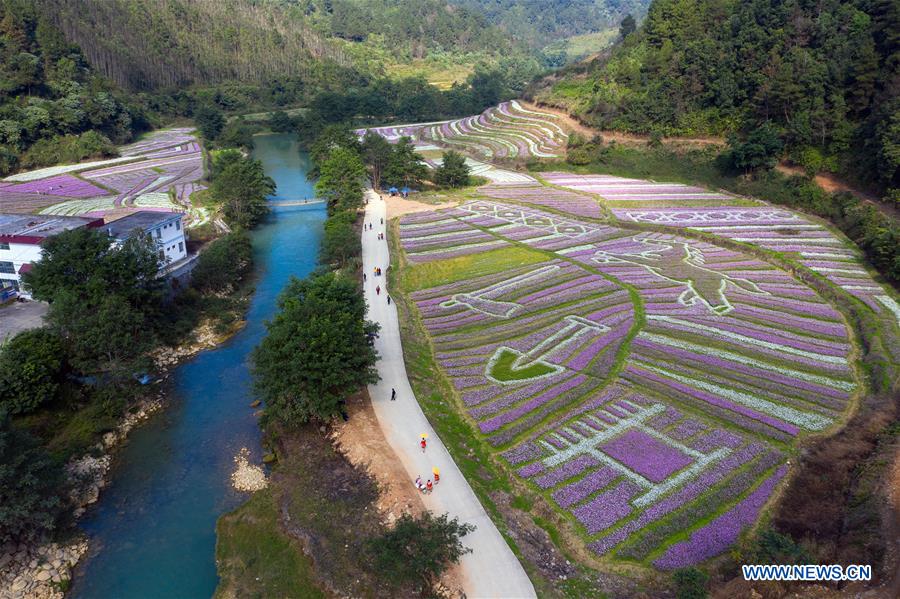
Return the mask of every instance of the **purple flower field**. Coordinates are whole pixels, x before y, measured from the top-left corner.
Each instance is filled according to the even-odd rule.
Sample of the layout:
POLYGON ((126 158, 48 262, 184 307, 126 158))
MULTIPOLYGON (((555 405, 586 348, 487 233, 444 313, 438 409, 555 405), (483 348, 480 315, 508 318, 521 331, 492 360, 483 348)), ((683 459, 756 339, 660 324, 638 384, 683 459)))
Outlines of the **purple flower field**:
MULTIPOLYGON (((202 151, 190 129, 172 129, 153 132, 140 141, 120 148, 122 158, 85 164, 81 169, 78 165, 57 167, 35 171, 33 177, 16 176, 31 179, 23 182, 0 181, 0 203, 6 212, 78 215, 83 214, 102 216, 107 210, 136 209, 138 198, 144 194, 173 192, 178 203, 190 210, 190 193, 201 188, 198 182, 203 176, 202 151)), ((187 220, 191 222, 195 215, 190 214, 187 220)))
MULTIPOLYGON (((663 569, 696 563, 725 551, 759 515, 785 471, 783 445, 805 435, 826 430, 842 419, 857 388, 848 359, 852 347, 842 315, 816 293, 785 272, 755 257, 678 235, 633 231, 583 219, 600 213, 579 213, 575 198, 590 197, 532 185, 481 190, 495 199, 470 201, 454 209, 406 216, 401 221, 401 245, 413 263, 518 243, 550 253, 546 261, 411 292, 439 364, 452 383, 474 430, 492 444, 516 472, 565 515, 588 547, 600 555, 632 559, 663 569), (694 530, 687 542, 678 534, 700 520, 720 524, 694 530), (532 206, 557 197, 552 213, 532 206), (643 324, 636 326, 637 301, 643 324)), ((804 224, 792 211, 728 204, 717 208, 657 208, 654 222, 675 226, 728 227, 747 221, 761 227, 804 224)), ((555 184, 642 202, 652 195, 702 196, 705 190, 600 176, 585 177, 552 172, 544 177, 555 184)), ((649 210, 614 209, 619 218, 649 210)))
MULTIPOLYGON (((452 121, 429 124, 414 132, 417 138, 423 142, 458 150, 484 159, 525 158, 558 158, 564 154, 568 131, 560 118, 548 112, 527 109, 513 100, 488 109, 482 114, 452 121)), ((391 135, 399 137, 400 133, 386 130, 382 135, 389 139, 391 135)))

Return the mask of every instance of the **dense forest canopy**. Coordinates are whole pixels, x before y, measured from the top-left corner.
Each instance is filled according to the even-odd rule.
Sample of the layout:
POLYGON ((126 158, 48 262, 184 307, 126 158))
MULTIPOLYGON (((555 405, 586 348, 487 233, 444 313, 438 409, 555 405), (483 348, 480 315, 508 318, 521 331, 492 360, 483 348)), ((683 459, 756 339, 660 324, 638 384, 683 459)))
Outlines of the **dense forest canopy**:
POLYGON ((314 81, 336 76, 333 72, 349 66, 349 60, 338 47, 330 43, 301 18, 291 18, 279 3, 238 0, 112 0, 97 1, 68 0, 32 0, 72 41, 79 44, 93 65, 103 74, 127 89, 142 90, 230 81, 259 82, 278 77, 301 77, 314 81))
POLYGON ((113 144, 128 141, 136 131, 146 129, 149 125, 144 111, 129 101, 101 78, 90 66, 78 47, 69 43, 33 6, 20 0, 0 0, 0 176, 21 167, 26 168, 105 155, 114 151, 113 144))
POLYGON ((380 76, 404 70, 411 62, 430 59, 432 70, 446 69, 463 80, 475 64, 495 66, 503 62, 506 70, 528 69, 527 77, 536 75, 541 65, 524 44, 519 43, 475 13, 441 0, 240 0, 31 0, 72 41, 79 44, 95 68, 124 88, 143 91, 197 85, 215 85, 225 83, 261 84, 276 79, 300 79, 309 87, 353 79, 353 75, 380 76))
POLYGON ((483 15, 491 23, 500 27, 503 31, 533 47, 542 47, 556 40, 617 27, 626 14, 643 15, 650 0, 449 0, 454 4, 464 7, 483 15))
POLYGON ((850 174, 881 189, 900 187, 900 5, 894 0, 791 0, 779 3, 766 0, 654 0, 643 25, 608 57, 574 69, 534 93, 538 99, 565 107, 597 127, 660 134, 723 134, 752 131, 767 121, 773 124, 794 161, 811 169, 850 174))

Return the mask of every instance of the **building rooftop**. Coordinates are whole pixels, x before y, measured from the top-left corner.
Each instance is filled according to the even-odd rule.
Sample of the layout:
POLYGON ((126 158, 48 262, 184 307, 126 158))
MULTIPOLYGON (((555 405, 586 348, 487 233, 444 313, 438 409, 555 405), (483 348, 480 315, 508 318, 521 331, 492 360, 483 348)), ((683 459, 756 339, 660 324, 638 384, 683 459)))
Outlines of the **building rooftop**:
POLYGON ((15 214, 0 214, 0 240, 24 243, 39 243, 47 238, 68 230, 75 229, 85 226, 96 227, 103 225, 102 219, 94 218, 45 215, 15 214))
POLYGON ((139 229, 146 231, 176 219, 181 219, 184 215, 179 212, 139 211, 129 215, 107 223, 104 225, 110 236, 116 239, 126 239, 134 229, 139 229))

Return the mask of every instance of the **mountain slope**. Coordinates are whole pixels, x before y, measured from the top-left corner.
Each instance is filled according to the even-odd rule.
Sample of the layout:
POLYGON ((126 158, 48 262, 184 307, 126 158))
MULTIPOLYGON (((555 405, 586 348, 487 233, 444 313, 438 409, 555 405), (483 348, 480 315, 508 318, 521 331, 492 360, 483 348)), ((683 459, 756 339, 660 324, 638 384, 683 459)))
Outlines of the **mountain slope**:
POLYGON ((106 155, 115 151, 113 144, 128 141, 133 134, 148 127, 147 117, 142 109, 96 74, 78 47, 68 43, 59 32, 32 6, 23 0, 0 0, 0 177, 21 168, 28 168, 106 155))
POLYGON ((516 56, 528 61, 523 47, 475 14, 441 0, 32 0, 73 41, 80 45, 95 68, 122 86, 136 91, 233 82, 256 84, 284 78, 299 79, 310 85, 333 80, 354 71, 367 77, 390 73, 397 66, 432 57, 449 68, 464 65, 463 78, 477 62, 497 64, 503 57, 516 56))
POLYGON ((292 18, 278 3, 232 0, 33 0, 42 12, 51 17, 68 38, 81 46, 95 68, 123 87, 140 90, 229 81, 259 82, 278 77, 314 78, 319 70, 350 65, 345 55, 299 18, 292 18))
POLYGON ((881 188, 900 187, 900 5, 892 0, 792 0, 777 3, 766 0, 655 0, 642 27, 604 60, 593 61, 546 80, 533 94, 537 100, 565 108, 595 126, 638 132, 693 135, 753 130, 766 120, 774 124, 793 158, 805 166, 856 175, 857 179, 876 181, 881 188))
POLYGON ((484 15, 488 22, 496 25, 509 34, 533 47, 542 47, 554 41, 579 35, 597 32, 617 27, 626 14, 643 15, 650 0, 450 0, 455 4, 484 15))

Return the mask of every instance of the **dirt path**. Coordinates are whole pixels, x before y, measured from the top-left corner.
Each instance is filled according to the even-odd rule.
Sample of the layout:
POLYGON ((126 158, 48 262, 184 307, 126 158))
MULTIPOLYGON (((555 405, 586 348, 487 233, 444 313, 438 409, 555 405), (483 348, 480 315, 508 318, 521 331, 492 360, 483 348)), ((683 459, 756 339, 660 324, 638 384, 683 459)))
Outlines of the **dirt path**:
MULTIPOLYGON (((407 474, 393 449, 389 445, 379 425, 368 394, 364 391, 349 398, 345 405, 350 419, 336 423, 331 432, 332 441, 352 464, 363 467, 377 480, 379 487, 379 498, 376 506, 390 525, 403 514, 420 515, 425 511, 422 495, 411 485, 407 474)), ((462 596, 463 580, 460 566, 454 566, 448 570, 441 579, 441 584, 453 598, 462 596)))
MULTIPOLYGON (((814 176, 813 180, 819 187, 829 193, 848 192, 864 202, 871 204, 884 214, 895 219, 900 218, 900 210, 894 208, 883 203, 877 196, 854 187, 836 177, 835 175, 828 173, 821 173, 814 176)), ((803 168, 782 163, 776 166, 776 170, 788 176, 797 175, 805 176, 806 172, 803 168)))
POLYGON ((377 234, 385 232, 386 203, 374 191, 367 191, 366 222, 375 223, 375 229, 362 233, 363 267, 369 278, 363 287, 368 305, 368 318, 380 324, 381 330, 375 344, 380 357, 377 366, 381 381, 367 387, 380 428, 406 472, 409 486, 418 475, 428 479, 434 466, 440 469, 441 479, 433 494, 422 496, 425 507, 437 514, 445 514, 476 526, 476 530, 463 538, 463 543, 474 551, 462 558, 463 587, 469 597, 504 597, 527 598, 536 596, 530 579, 486 512, 422 411, 414 395, 407 376, 403 357, 396 306, 386 302, 386 276, 376 277, 371 274, 376 266, 386 269, 390 262, 387 241, 377 239, 377 234), (419 449, 419 436, 422 432, 428 435, 427 452, 419 449), (390 401, 392 388, 396 390, 396 401, 390 401), (376 293, 376 286, 381 286, 381 293, 376 293))
POLYGON ((382 196, 386 203, 386 220, 401 216, 405 214, 449 208, 457 206, 459 202, 448 202, 433 204, 403 198, 399 196, 382 196))
MULTIPOLYGON (((645 146, 652 138, 648 135, 627 133, 613 130, 601 130, 586 126, 563 110, 549 106, 536 104, 522 100, 518 100, 520 104, 531 110, 543 111, 559 116, 568 128, 580 133, 589 139, 596 135, 600 135, 606 141, 614 141, 619 144, 635 146, 636 145, 645 146)), ((673 145, 698 147, 713 146, 726 146, 726 141, 723 137, 707 136, 698 137, 666 137, 661 139, 662 143, 673 145)))

